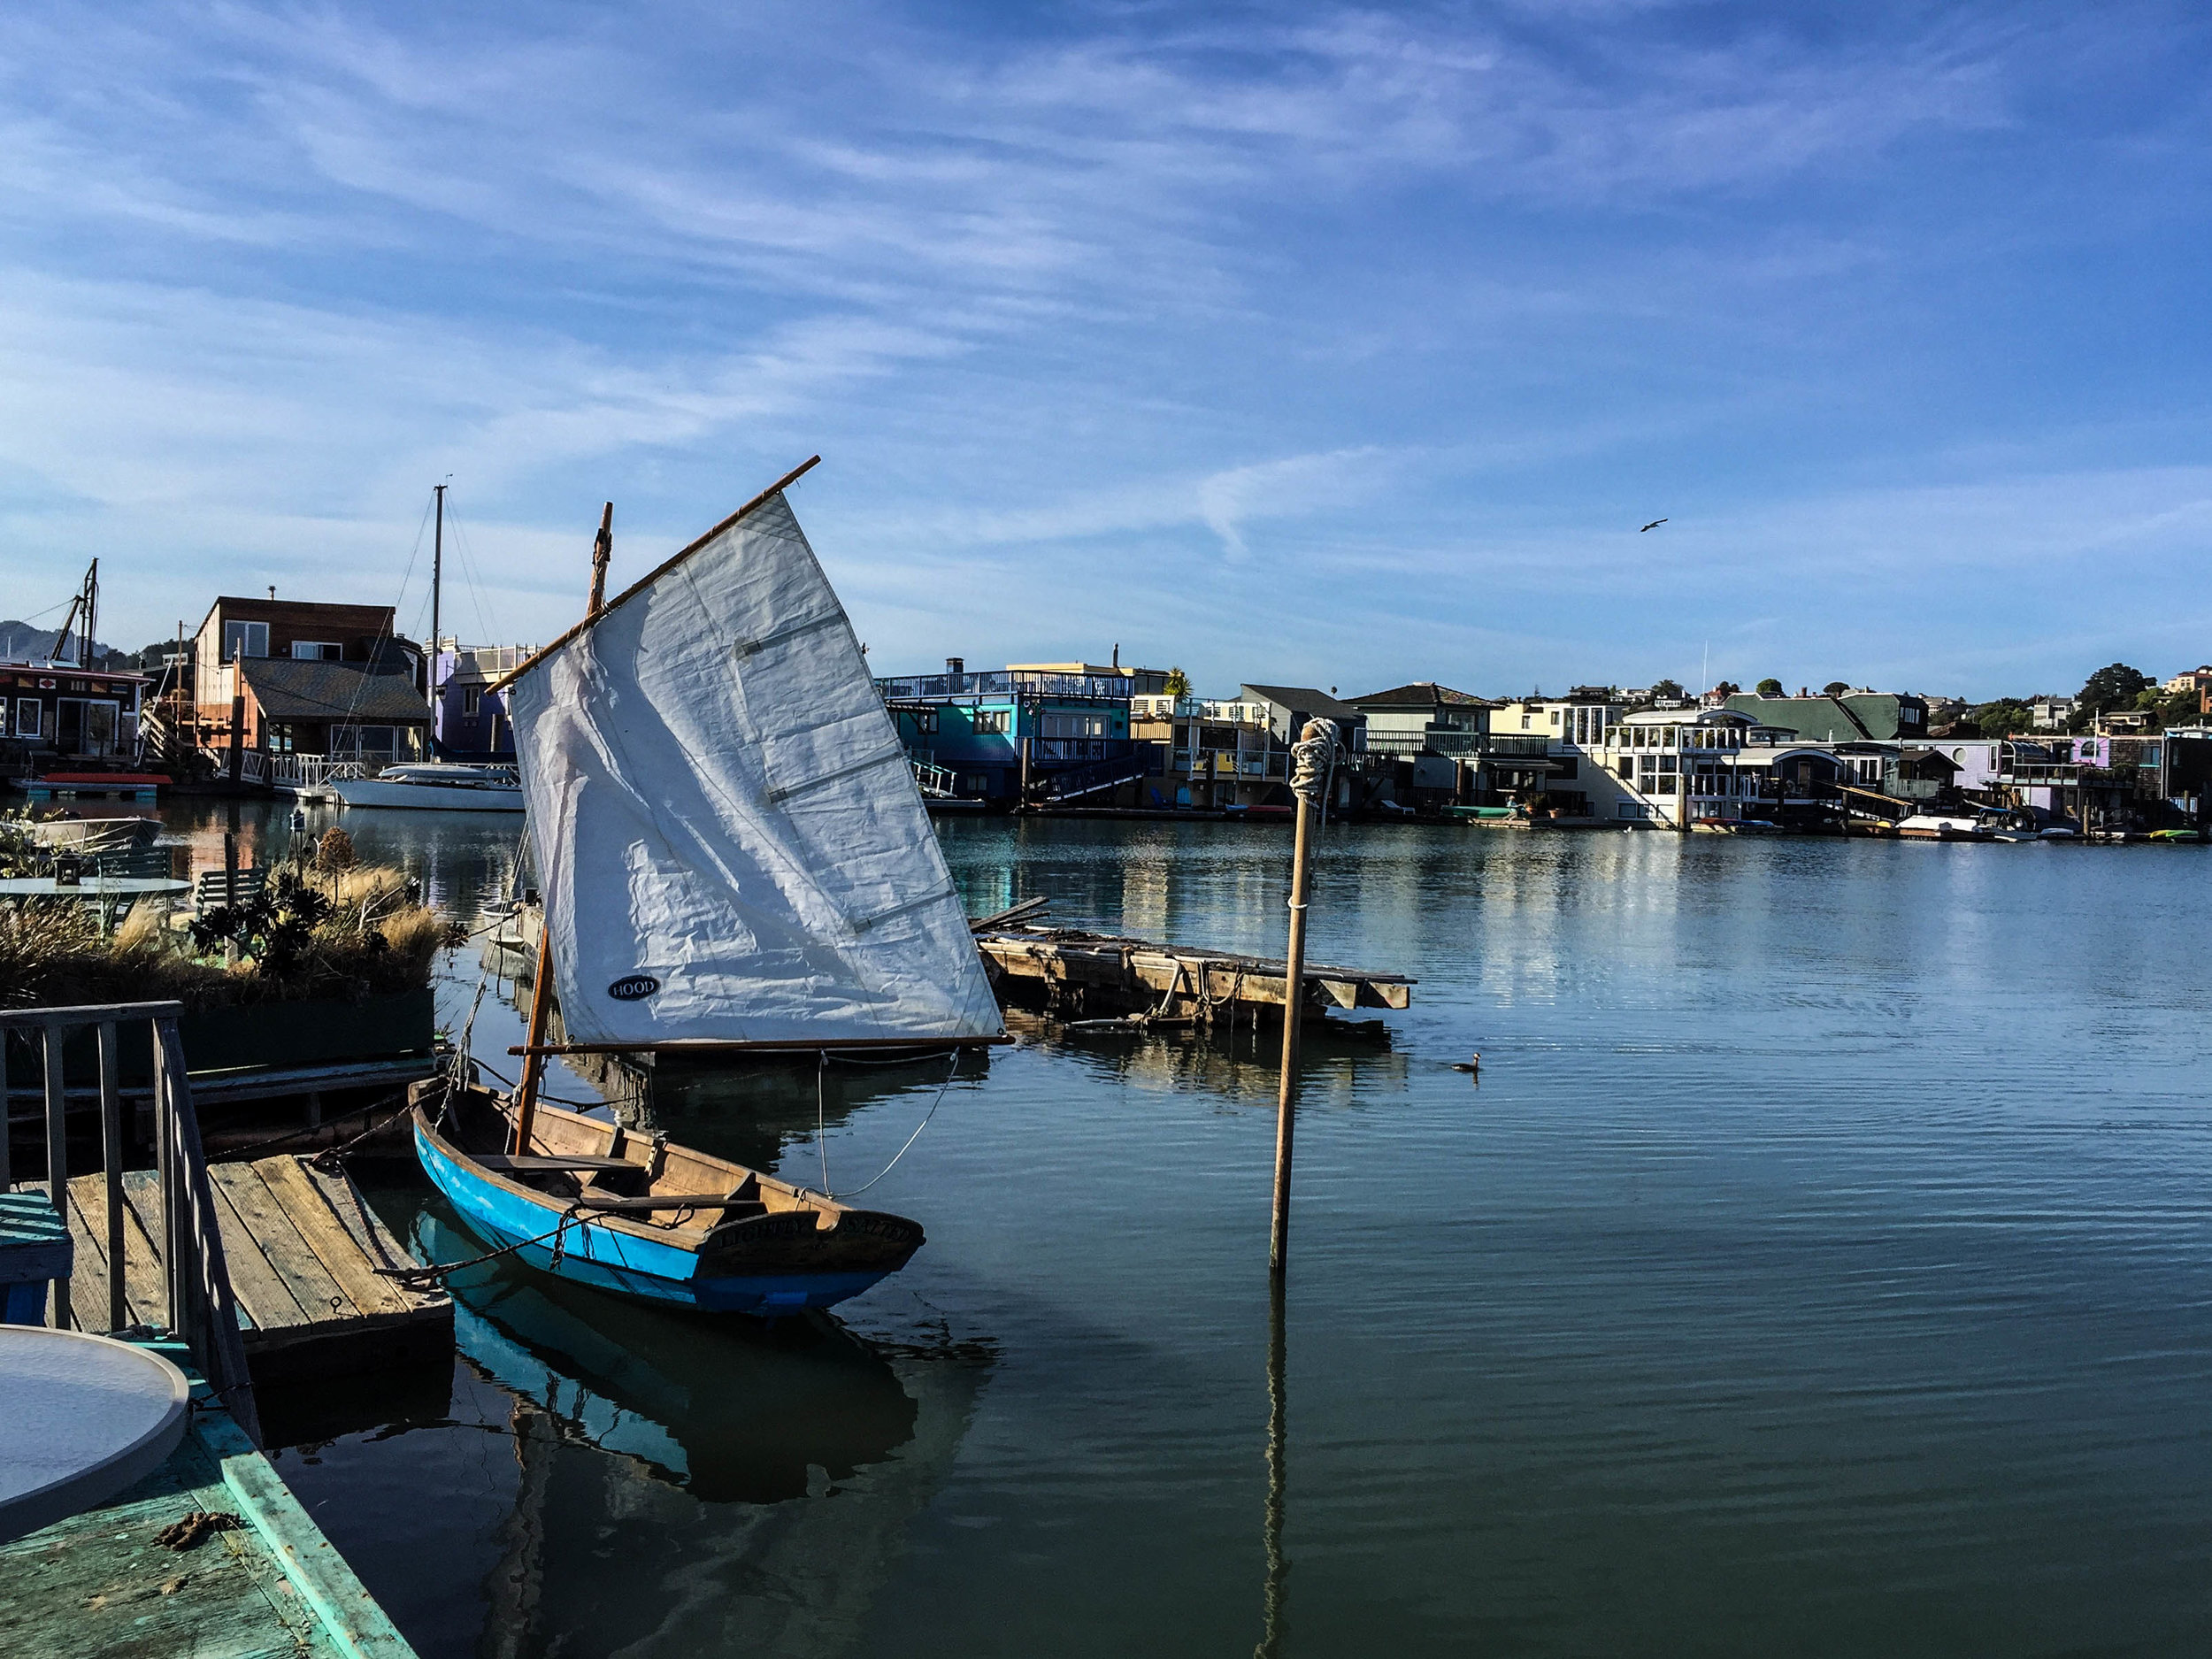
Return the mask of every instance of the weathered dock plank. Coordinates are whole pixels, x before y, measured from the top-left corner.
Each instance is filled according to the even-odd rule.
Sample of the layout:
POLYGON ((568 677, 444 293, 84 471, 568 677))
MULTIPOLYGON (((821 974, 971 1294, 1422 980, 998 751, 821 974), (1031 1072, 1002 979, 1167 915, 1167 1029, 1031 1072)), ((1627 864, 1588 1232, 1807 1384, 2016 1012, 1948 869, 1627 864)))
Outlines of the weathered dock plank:
POLYGON ((315 1312, 302 1305, 291 1288, 269 1263, 265 1250, 252 1234, 250 1219, 241 1216, 229 1201, 227 1171, 236 1166, 210 1166, 211 1186, 217 1201, 219 1222, 226 1242, 226 1261, 234 1297, 252 1328, 276 1328, 311 1323, 315 1312), (242 1235, 244 1248, 231 1248, 230 1239, 242 1235))
POLYGON ((411 1648, 264 1459, 199 1386, 193 1426, 164 1468, 102 1506, 0 1547, 0 1653, 57 1659, 134 1659, 188 1655, 199 1659, 412 1659, 411 1648), (228 1517, 232 1524, 180 1550, 160 1542, 162 1531, 194 1514, 228 1517))
MULTIPOLYGON (((256 1385, 280 1384, 443 1360, 451 1355, 453 1306, 445 1294, 403 1288, 375 1270, 414 1265, 344 1175, 325 1175, 295 1156, 282 1156, 244 1164, 211 1165, 211 1185, 248 1362, 256 1385)), ((133 1325, 157 1323, 165 1304, 161 1267, 162 1210, 157 1179, 150 1171, 124 1175, 126 1217, 125 1282, 127 1317, 133 1325)), ((76 1322, 86 1329, 106 1329, 108 1307, 104 1177, 88 1174, 68 1183, 69 1217, 77 1255, 71 1291, 76 1322)))
MULTIPOLYGON (((283 1323, 290 1325, 311 1325, 323 1319, 346 1317, 357 1311, 305 1242, 250 1164, 211 1165, 209 1173, 218 1199, 242 1225, 243 1236, 254 1250, 239 1253, 249 1259, 256 1253, 282 1285, 300 1310, 298 1317, 283 1323)), ((225 1227, 227 1256, 232 1229, 225 1227)))
MULTIPOLYGON (((1193 949, 1067 929, 1025 927, 979 932, 976 941, 1002 997, 1029 1000, 1081 1012, 1153 1012, 1167 1018, 1197 1019, 1279 1016, 1289 999, 1285 960, 1193 949)), ((1316 1018, 1333 1008, 1405 1009, 1416 979, 1407 975, 1308 963, 1299 1000, 1302 1018, 1316 1018)))
POLYGON ((259 1177, 298 1230, 303 1242, 338 1287, 363 1317, 411 1313, 414 1299, 389 1279, 378 1275, 362 1248, 336 1216, 323 1189, 309 1180, 299 1160, 277 1157, 248 1167, 259 1177))

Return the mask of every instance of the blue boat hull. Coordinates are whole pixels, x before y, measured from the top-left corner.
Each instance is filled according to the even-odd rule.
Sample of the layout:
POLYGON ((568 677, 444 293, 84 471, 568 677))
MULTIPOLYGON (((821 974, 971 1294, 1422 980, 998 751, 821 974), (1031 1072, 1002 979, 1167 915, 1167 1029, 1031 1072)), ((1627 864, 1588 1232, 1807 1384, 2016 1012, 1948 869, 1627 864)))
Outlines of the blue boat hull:
POLYGON ((552 1238, 532 1243, 560 1226, 565 1206, 519 1194, 509 1186, 490 1180, 437 1144, 419 1118, 414 1129, 420 1165, 472 1229, 496 1248, 514 1248, 518 1259, 565 1279, 651 1302, 719 1312, 735 1312, 770 1317, 833 1306, 871 1287, 895 1270, 703 1276, 698 1253, 578 1218, 561 1232, 557 1261, 552 1238))

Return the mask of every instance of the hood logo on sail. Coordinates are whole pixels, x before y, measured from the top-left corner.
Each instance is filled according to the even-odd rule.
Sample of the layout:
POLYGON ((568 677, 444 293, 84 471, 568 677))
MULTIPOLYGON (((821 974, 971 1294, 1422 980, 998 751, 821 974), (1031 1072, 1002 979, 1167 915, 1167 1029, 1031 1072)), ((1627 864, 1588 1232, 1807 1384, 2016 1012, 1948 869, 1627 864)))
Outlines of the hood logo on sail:
POLYGON ((615 999, 627 1002, 641 1000, 653 995, 661 988, 660 980, 648 974, 637 973, 617 979, 608 987, 607 995, 615 999))

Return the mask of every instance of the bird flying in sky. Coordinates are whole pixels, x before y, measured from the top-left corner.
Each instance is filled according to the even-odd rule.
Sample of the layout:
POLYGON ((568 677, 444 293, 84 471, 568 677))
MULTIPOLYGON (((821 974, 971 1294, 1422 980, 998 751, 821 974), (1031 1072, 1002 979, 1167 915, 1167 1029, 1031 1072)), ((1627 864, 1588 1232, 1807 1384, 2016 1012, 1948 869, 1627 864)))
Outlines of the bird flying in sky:
POLYGON ((1640 527, 1640 533, 1647 532, 1670 520, 1663 518, 1646 524, 1640 527))

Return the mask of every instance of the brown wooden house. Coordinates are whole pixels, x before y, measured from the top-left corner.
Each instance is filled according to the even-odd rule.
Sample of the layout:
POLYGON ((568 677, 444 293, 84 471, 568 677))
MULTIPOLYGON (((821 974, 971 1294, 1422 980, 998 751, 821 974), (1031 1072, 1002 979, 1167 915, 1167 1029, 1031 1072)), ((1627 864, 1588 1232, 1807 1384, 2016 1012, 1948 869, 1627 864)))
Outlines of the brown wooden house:
POLYGON ((194 638, 194 741, 200 749, 221 755, 234 746, 242 751, 320 756, 375 763, 423 758, 427 754, 429 722, 419 647, 394 634, 394 608, 227 596, 217 598, 194 638))

